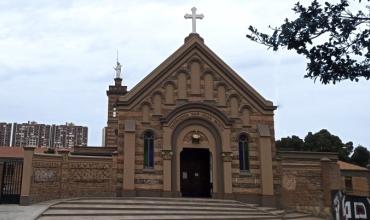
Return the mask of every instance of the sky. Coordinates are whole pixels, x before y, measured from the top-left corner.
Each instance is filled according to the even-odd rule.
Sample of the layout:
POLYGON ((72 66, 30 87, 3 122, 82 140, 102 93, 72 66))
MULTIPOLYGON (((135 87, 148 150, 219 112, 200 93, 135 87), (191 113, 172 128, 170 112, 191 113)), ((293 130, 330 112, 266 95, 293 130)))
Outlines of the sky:
MULTIPOLYGON (((333 85, 323 85, 310 79, 303 78, 305 71, 305 59, 293 52, 285 50, 275 52, 247 39, 248 27, 252 25, 263 31, 268 31, 268 26, 278 26, 286 17, 295 18, 291 9, 297 0, 281 0, 277 1, 265 0, 192 0, 188 1, 172 0, 130 0, 66 0, 60 1, 38 0, 0 0, 0 122, 21 122, 32 121, 49 124, 62 124, 72 122, 78 125, 89 126, 88 146, 101 146, 102 128, 106 126, 107 114, 107 102, 106 91, 113 83, 116 51, 119 50, 119 59, 123 67, 123 82, 130 90, 149 73, 183 44, 184 39, 191 31, 191 21, 183 19, 193 6, 198 7, 198 13, 204 13, 204 19, 197 22, 197 31, 204 39, 206 44, 212 50, 263 96, 272 101, 278 108, 275 112, 275 125, 276 139, 297 134, 303 139, 308 131, 316 132, 324 128, 341 138, 343 142, 353 141, 355 146, 360 145, 370 148, 370 82, 362 79, 358 83, 346 81, 333 85)), ((310 1, 300 1, 307 5, 310 1)))

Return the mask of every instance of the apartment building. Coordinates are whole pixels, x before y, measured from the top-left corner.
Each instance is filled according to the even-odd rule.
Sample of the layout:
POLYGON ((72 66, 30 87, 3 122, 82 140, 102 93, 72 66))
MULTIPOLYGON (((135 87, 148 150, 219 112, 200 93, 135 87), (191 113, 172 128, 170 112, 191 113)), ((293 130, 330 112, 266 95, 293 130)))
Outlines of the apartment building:
POLYGON ((11 141, 11 137, 12 125, 11 123, 4 123, 0 122, 0 146, 10 146, 11 141))
POLYGON ((72 123, 67 123, 64 125, 54 125, 40 124, 31 120, 26 123, 13 123, 13 125, 10 123, 0 123, 0 146, 9 146, 18 147, 30 146, 33 147, 46 147, 55 148, 64 147, 87 146, 88 136, 88 128, 83 126, 77 126, 72 123))

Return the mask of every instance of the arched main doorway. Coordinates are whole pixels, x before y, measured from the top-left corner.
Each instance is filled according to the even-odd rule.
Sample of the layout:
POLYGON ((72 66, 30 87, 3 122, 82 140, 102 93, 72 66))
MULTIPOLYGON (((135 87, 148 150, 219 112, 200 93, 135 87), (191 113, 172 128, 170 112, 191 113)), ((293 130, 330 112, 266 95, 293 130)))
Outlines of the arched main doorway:
POLYGON ((211 197, 216 193, 223 192, 223 171, 221 155, 221 140, 218 131, 209 123, 201 119, 196 119, 192 118, 183 122, 178 125, 172 135, 173 143, 174 160, 172 162, 172 170, 173 176, 172 180, 173 192, 179 192, 181 196, 188 197, 211 197), (194 140, 194 135, 199 136, 199 140, 194 140))

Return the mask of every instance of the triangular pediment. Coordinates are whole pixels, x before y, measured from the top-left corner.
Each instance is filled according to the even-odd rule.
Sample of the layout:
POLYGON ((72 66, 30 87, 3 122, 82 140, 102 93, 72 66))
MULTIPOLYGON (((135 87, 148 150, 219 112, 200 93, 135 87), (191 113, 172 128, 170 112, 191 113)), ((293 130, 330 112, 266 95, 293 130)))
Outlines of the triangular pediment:
POLYGON ((194 96, 193 101, 212 101, 217 102, 221 90, 217 90, 218 86, 224 86, 225 102, 228 102, 229 98, 234 96, 237 97, 240 108, 244 105, 253 110, 262 113, 271 114, 276 108, 271 102, 263 98, 260 94, 225 63, 212 51, 205 45, 203 39, 197 34, 191 34, 185 39, 185 43, 163 62, 148 75, 125 95, 120 97, 118 105, 122 108, 127 110, 135 108, 145 103, 153 101, 153 94, 160 94, 162 98, 167 97, 166 90, 166 85, 172 84, 174 88, 172 92, 175 93, 174 98, 176 100, 182 99, 180 88, 185 88, 186 98, 194 96), (185 85, 180 84, 178 74, 186 74, 185 85), (211 87, 212 91, 208 93, 212 100, 207 100, 204 95, 211 87), (192 71, 198 71, 197 79, 193 79, 192 71), (194 62, 198 63, 195 67, 191 66, 194 62), (204 76, 209 73, 209 79, 204 76), (193 87, 193 83, 200 83, 193 87))

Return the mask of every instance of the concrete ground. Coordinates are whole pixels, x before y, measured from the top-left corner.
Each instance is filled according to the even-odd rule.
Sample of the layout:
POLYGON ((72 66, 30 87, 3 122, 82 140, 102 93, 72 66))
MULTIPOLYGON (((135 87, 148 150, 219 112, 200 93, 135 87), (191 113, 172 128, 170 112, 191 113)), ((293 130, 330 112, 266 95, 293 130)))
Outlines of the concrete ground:
POLYGON ((0 220, 34 220, 50 206, 58 202, 64 201, 62 200, 51 200, 53 201, 49 201, 31 205, 29 206, 22 206, 15 204, 0 204, 0 220))

